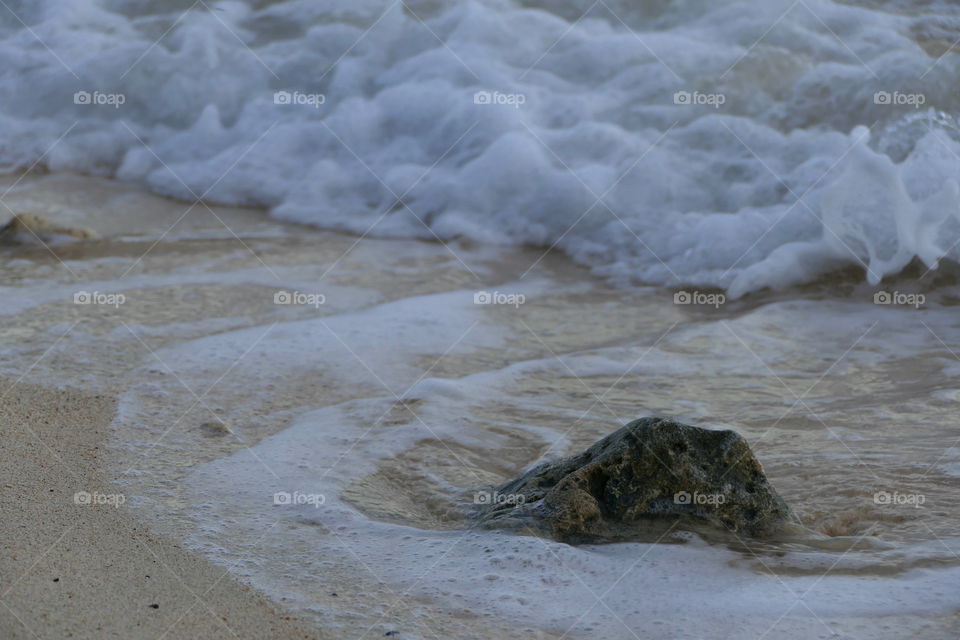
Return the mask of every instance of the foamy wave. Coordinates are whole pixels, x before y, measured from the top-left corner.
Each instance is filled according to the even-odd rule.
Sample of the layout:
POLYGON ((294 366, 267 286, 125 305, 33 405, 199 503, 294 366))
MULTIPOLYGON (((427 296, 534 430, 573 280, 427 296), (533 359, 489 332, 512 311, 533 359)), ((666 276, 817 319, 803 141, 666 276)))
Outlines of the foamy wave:
POLYGON ((554 245, 607 277, 664 284, 691 283, 727 287, 732 295, 801 282, 838 265, 862 264, 872 282, 899 270, 916 255, 931 267, 944 257, 958 258, 960 148, 954 116, 960 109, 956 55, 944 52, 960 32, 960 22, 943 6, 936 17, 888 13, 821 0, 669 3, 481 0, 449 6, 432 0, 246 3, 146 3, 129 0, 20 0, 0 16, 0 50, 8 64, 0 80, 0 164, 21 169, 39 160, 52 169, 82 171, 141 181, 156 191, 183 199, 266 206, 278 217, 359 233, 554 245))

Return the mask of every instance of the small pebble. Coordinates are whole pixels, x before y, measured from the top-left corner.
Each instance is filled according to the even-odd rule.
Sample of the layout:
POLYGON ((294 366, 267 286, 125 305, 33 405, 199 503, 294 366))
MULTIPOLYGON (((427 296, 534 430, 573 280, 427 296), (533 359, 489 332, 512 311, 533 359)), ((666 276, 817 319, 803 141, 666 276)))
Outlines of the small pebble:
POLYGON ((205 434, 211 436, 220 436, 232 433, 232 431, 228 425, 221 421, 209 421, 200 425, 205 434))

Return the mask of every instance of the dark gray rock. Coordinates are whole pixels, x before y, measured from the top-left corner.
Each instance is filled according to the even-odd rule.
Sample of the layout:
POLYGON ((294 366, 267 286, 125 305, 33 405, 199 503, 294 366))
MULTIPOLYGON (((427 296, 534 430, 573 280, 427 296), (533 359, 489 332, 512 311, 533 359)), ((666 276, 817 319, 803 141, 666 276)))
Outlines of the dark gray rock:
POLYGON ((754 537, 773 533, 789 522, 799 521, 769 482, 744 438, 731 430, 713 431, 658 418, 644 418, 631 422, 578 455, 541 465, 485 496, 479 509, 479 525, 488 528, 519 529, 569 542, 625 539, 652 522, 679 521, 697 529, 707 524, 754 537))

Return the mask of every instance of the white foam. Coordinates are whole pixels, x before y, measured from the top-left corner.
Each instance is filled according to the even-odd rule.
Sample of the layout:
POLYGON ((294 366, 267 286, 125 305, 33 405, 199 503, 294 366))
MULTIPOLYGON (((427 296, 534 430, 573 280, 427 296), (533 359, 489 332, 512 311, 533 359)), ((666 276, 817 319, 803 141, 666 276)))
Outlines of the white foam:
POLYGON ((51 169, 88 171, 141 181, 162 194, 270 207, 276 216, 338 229, 427 238, 465 236, 487 241, 553 244, 607 276, 665 284, 688 282, 730 287, 731 295, 803 281, 839 264, 867 264, 871 281, 899 269, 915 254, 933 266, 942 256, 958 257, 958 172, 956 55, 933 60, 909 34, 934 34, 952 41, 950 22, 921 12, 903 16, 824 0, 681 3, 602 2, 578 21, 589 2, 478 0, 450 5, 426 1, 291 2, 262 4, 233 0, 207 3, 187 12, 125 0, 44 0, 10 5, 30 29, 6 13, 0 19, 0 47, 8 70, 0 82, 0 164, 22 168, 41 158, 51 169), (877 91, 924 94, 923 108, 875 103, 877 91), (124 95, 122 106, 73 104, 75 91, 124 95), (677 91, 724 95, 721 107, 673 103, 677 91), (274 104, 274 91, 324 94, 324 104, 274 104), (475 104, 476 91, 500 92, 504 104, 475 104), (877 124, 869 137, 856 127, 877 124), (410 208, 394 206, 400 194, 410 208))
MULTIPOLYGON (((559 635, 567 631, 597 638, 630 637, 626 629, 643 630, 658 637, 697 638, 715 637, 718 629, 758 636, 774 626, 783 637, 809 637, 811 630, 836 629, 852 620, 876 630, 879 623, 889 630, 916 616, 942 615, 952 611, 959 570, 912 570, 891 581, 856 573, 865 561, 855 552, 840 558, 846 564, 837 570, 837 557, 813 554, 808 558, 780 558, 785 562, 822 568, 808 576, 776 577, 760 563, 686 535, 687 545, 627 544, 575 547, 534 538, 475 531, 429 531, 369 520, 339 498, 343 486, 377 469, 377 459, 393 457, 427 435, 423 427, 429 423, 444 440, 455 442, 471 436, 448 420, 450 412, 424 408, 423 421, 391 428, 389 438, 369 434, 369 420, 383 408, 369 403, 352 403, 308 413, 290 428, 257 444, 252 451, 267 469, 251 467, 248 451, 199 467, 187 480, 192 496, 207 507, 193 542, 227 565, 239 550, 233 542, 256 531, 256 555, 268 560, 245 564, 238 570, 274 597, 309 603, 313 591, 339 582, 331 568, 348 547, 347 564, 361 577, 369 571, 392 592, 454 608, 464 608, 491 621, 514 620, 559 635), (296 491, 324 495, 323 505, 271 506, 272 493, 296 491), (291 576, 314 576, 302 590, 291 576), (303 523, 322 525, 329 534, 303 523), (697 615, 679 615, 692 609, 697 615)), ((328 628, 343 624, 351 612, 314 604, 328 628)), ((363 625, 377 625, 376 616, 366 617, 363 625)), ((909 549, 894 549, 891 557, 909 549)))
MULTIPOLYGON (((897 460, 896 446, 875 454, 857 452, 874 437, 891 437, 874 423, 899 423, 899 415, 873 416, 869 405, 833 425, 830 387, 857 370, 878 371, 884 364, 937 347, 953 325, 947 313, 850 302, 803 300, 774 303, 726 320, 684 323, 649 347, 650 340, 517 361, 517 355, 497 359, 516 345, 494 309, 473 303, 471 291, 454 291, 280 325, 266 333, 263 328, 234 331, 156 350, 175 376, 132 388, 124 396, 118 421, 166 426, 164 415, 144 415, 138 403, 148 391, 176 391, 182 383, 201 389, 225 370, 240 395, 230 400, 234 416, 250 404, 255 421, 266 421, 268 401, 304 379, 318 388, 318 395, 287 411, 284 430, 232 455, 192 467, 173 499, 164 504, 165 474, 151 475, 146 507, 158 515, 173 512, 192 521, 190 543, 271 595, 318 614, 323 626, 354 636, 377 621, 391 592, 445 612, 466 610, 491 622, 513 620, 559 635, 571 627, 580 637, 630 638, 624 626, 657 637, 714 638, 718 633, 759 636, 773 626, 778 637, 810 637, 828 628, 855 637, 900 636, 918 620, 952 612, 957 568, 917 569, 925 557, 940 565, 956 541, 874 545, 864 553, 784 548, 785 556, 763 556, 764 562, 789 568, 775 577, 753 558, 690 538, 685 546, 630 544, 574 547, 527 537, 487 532, 419 529, 369 517, 358 503, 386 505, 416 521, 425 505, 470 500, 460 494, 494 479, 480 476, 506 456, 525 467, 569 451, 585 408, 613 380, 625 375, 638 384, 626 393, 631 418, 647 409, 688 410, 711 426, 727 426, 715 397, 688 403, 655 391, 654 408, 634 390, 653 386, 666 375, 677 381, 694 373, 722 380, 721 398, 741 383, 761 390, 757 383, 781 375, 790 383, 770 382, 770 396, 781 395, 785 411, 801 396, 830 421, 827 437, 844 441, 846 447, 807 453, 846 479, 844 468, 897 460), (323 504, 273 505, 277 492, 323 495, 323 504), (441 369, 470 360, 462 376, 419 375, 442 354, 441 369), (888 567, 904 568, 895 578, 876 575, 888 567), (334 401, 339 385, 351 391, 347 401, 334 401), (399 408, 394 391, 413 406, 412 412, 399 408), (347 588, 363 594, 350 604, 343 595, 347 588), (481 463, 459 465, 460 457, 481 456, 481 463), (336 602, 327 602, 322 593, 342 591, 336 602), (606 605, 589 606, 604 593, 606 605)), ((533 306, 553 298, 560 285, 524 288, 533 306)), ((802 470, 805 459, 789 445, 764 457, 775 464, 786 456, 802 470)), ((178 398, 168 392, 162 411, 179 416, 178 398)), ((942 473, 952 472, 953 451, 936 463, 942 473)), ((610 430, 623 423, 603 409, 610 430)), ((886 408, 884 392, 872 390, 876 403, 886 408)), ((773 399, 756 402, 767 414, 773 399)), ((151 357, 146 368, 162 368, 151 357)))

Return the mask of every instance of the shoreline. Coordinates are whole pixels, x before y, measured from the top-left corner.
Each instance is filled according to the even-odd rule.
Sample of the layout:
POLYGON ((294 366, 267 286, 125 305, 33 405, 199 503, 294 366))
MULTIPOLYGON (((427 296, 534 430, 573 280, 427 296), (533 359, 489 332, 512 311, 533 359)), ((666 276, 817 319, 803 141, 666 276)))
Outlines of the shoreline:
POLYGON ((0 418, 5 427, 0 443, 0 467, 4 470, 0 492, 0 535, 7 550, 0 557, 0 635, 9 639, 80 637, 117 638, 170 638, 223 637, 254 638, 323 638, 321 633, 196 552, 187 550, 172 540, 152 533, 148 524, 129 514, 127 505, 76 504, 74 494, 82 491, 108 496, 123 494, 103 476, 105 443, 116 406, 115 398, 69 390, 56 390, 3 378, 0 418))
POLYGON ((953 559, 941 547, 954 540, 948 508, 960 491, 954 453, 946 452, 956 391, 937 378, 949 356, 935 336, 953 336, 949 282, 927 310, 873 307, 870 287, 845 280, 707 308, 675 302, 672 290, 614 287, 563 257, 525 249, 358 238, 275 221, 259 210, 228 208, 179 220, 185 206, 112 181, 53 174, 21 186, 15 196, 54 220, 96 230, 99 240, 55 240, 49 250, 28 234, 0 248, 8 266, 4 295, 6 366, 0 374, 0 449, 2 530, 13 552, 0 560, 0 632, 1 637, 311 637, 459 637, 617 637, 620 629, 590 597, 610 587, 604 580, 650 555, 658 560, 620 579, 625 596, 611 605, 631 626, 653 637, 692 637, 683 619, 649 617, 685 605, 681 593, 661 590, 665 580, 685 580, 705 591, 703 625, 774 626, 788 637, 807 637, 827 620, 831 628, 860 637, 900 638, 906 628, 938 640, 958 617, 947 587, 957 583, 953 559), (509 479, 537 458, 575 452, 639 414, 669 414, 692 424, 733 428, 752 441, 779 491, 827 536, 823 544, 773 561, 710 545, 569 547, 532 539, 465 536, 444 518, 459 495, 471 487, 509 479), (929 495, 925 511, 875 504, 876 489, 929 495), (278 491, 323 494, 325 507, 279 506, 270 496, 278 491), (711 598, 730 587, 764 605, 756 612, 711 598), (123 304, 76 303, 77 291, 123 294, 123 304), (278 291, 325 296, 323 305, 277 303, 278 291), (793 609, 789 585, 814 591, 810 614, 793 609), (523 297, 516 305, 477 303, 483 291, 523 297), (923 463, 930 478, 905 487, 901 480, 923 463), (874 616, 894 596, 904 609, 881 621, 874 616), (792 413, 784 400, 802 391, 805 405, 792 413), (873 533, 879 545, 855 550, 859 537, 873 533), (76 505, 77 491, 102 504, 76 505), (804 344, 844 356, 828 359, 804 344), (910 445, 891 457, 891 443, 910 445), (66 200, 72 215, 57 215, 66 200))

